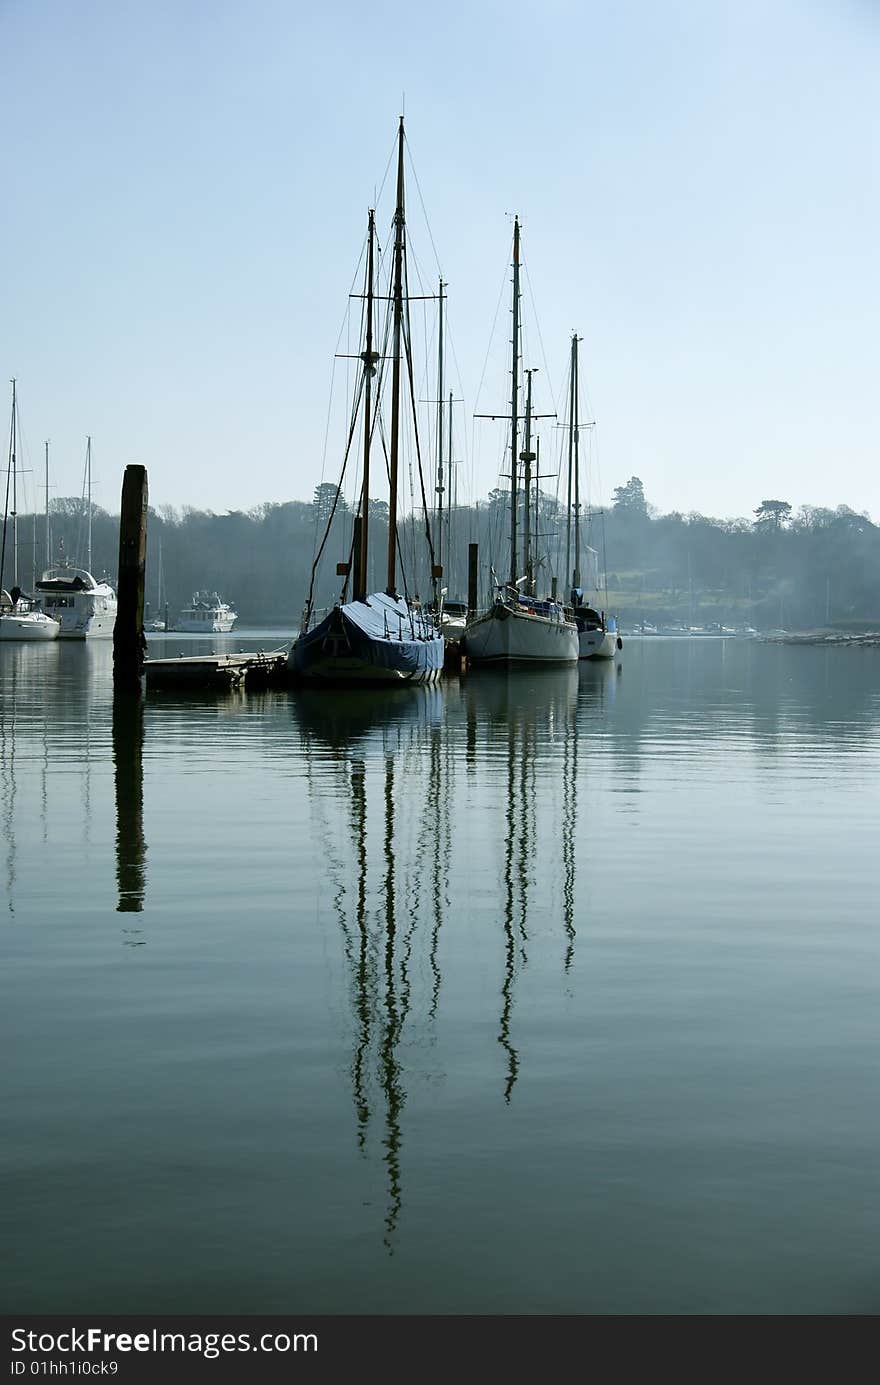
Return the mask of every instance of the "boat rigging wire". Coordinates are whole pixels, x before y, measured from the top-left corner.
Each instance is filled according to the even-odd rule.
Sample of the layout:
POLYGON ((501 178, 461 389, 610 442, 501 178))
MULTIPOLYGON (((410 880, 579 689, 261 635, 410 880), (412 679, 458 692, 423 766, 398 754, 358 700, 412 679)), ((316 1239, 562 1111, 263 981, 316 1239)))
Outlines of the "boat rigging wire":
POLYGON ((440 278, 443 278, 443 273, 422 194, 413 158, 409 146, 408 136, 404 134, 404 143, 409 160, 409 164, 415 183, 424 219, 425 225, 434 255, 436 267, 440 278))
POLYGON ((540 322, 537 312, 534 294, 528 268, 528 261, 524 257, 521 262, 527 284, 532 310, 532 318, 538 336, 544 370, 551 399, 555 398, 552 386, 552 378, 549 367, 540 327, 540 322))

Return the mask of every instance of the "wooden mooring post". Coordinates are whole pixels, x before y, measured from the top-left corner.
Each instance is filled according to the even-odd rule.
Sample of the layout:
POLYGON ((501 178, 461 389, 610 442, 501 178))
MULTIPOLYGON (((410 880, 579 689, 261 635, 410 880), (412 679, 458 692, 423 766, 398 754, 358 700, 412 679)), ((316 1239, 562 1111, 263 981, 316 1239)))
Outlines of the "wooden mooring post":
POLYGON ((478 543, 469 543, 468 548, 468 579, 467 614, 470 619, 477 613, 478 593, 478 543))
POLYGON ((143 626, 146 558, 148 498, 148 483, 146 467, 132 463, 126 466, 123 480, 121 504, 116 622, 114 628, 113 662, 115 691, 140 693, 146 644, 143 626))

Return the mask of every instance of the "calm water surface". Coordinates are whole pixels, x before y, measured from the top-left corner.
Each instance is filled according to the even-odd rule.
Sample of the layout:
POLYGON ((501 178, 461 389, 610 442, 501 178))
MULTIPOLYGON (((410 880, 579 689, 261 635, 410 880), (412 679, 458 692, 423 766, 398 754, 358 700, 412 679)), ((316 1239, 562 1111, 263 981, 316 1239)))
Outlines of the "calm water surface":
MULTIPOLYGON (((488 676, 395 694, 148 694, 142 706, 112 702, 110 645, 0 646, 0 783, 4 1085, 2 1302, 6 1311, 421 1312, 876 1312, 880 1307, 880 956, 877 915, 880 658, 877 651, 807 649, 705 639, 627 642, 624 667, 488 676)), ((227 647, 271 647, 235 632, 227 647)))

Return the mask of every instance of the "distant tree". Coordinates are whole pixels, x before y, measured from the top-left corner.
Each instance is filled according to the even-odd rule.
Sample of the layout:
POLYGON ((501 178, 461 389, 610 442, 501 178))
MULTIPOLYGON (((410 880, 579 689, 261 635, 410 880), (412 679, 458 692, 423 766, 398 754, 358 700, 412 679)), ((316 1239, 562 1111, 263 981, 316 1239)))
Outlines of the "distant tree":
POLYGON ((813 506, 806 504, 800 507, 797 516, 792 519, 791 523, 792 527, 800 531, 816 531, 829 528, 834 522, 836 517, 835 511, 824 507, 813 506))
POLYGON ((835 513, 836 524, 863 532, 867 529, 873 527, 867 512, 856 512, 846 505, 842 504, 837 506, 835 513))
POLYGON ((370 499, 369 504, 369 518, 380 522, 387 523, 389 518, 389 505, 387 501, 376 499, 370 499))
POLYGON ((496 510, 505 506, 509 503, 509 492, 504 489, 497 488, 490 491, 488 497, 488 501, 489 507, 496 510))
MULTIPOLYGON (((330 516, 337 494, 337 486, 331 483, 321 483, 315 489, 313 502, 319 518, 325 520, 330 516)), ((344 497, 340 494, 336 509, 336 515, 347 512, 347 507, 344 497)))
POLYGON ((59 496, 50 499, 50 512, 55 515, 76 518, 80 517, 84 511, 84 503, 82 497, 65 497, 59 496))
POLYGON ((613 509, 615 513, 644 518, 648 518, 648 505, 645 497, 643 484, 640 478, 633 475, 624 486, 615 488, 613 495, 613 509))
POLYGON ((776 532, 780 530, 789 518, 792 507, 789 502, 774 499, 762 500, 760 505, 754 512, 756 517, 755 526, 758 530, 776 532))

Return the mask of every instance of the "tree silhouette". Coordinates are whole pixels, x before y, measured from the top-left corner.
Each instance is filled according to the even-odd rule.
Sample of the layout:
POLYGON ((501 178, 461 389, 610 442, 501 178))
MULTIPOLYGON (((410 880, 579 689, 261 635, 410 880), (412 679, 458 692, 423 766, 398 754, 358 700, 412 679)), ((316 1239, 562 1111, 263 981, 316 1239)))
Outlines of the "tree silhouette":
POLYGON ((640 478, 633 476, 624 486, 616 488, 613 493, 613 510, 619 514, 648 518, 648 508, 643 485, 640 478))
POLYGON ((762 501, 760 505, 754 512, 756 516, 755 527, 762 530, 775 532, 781 529, 790 516, 792 507, 790 503, 781 500, 770 499, 762 501))

